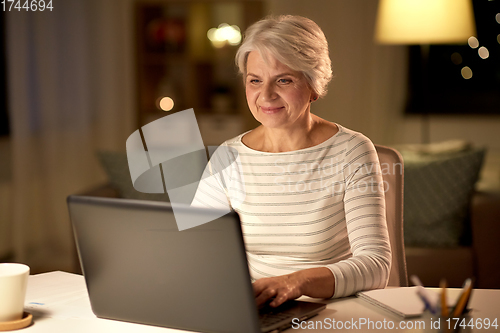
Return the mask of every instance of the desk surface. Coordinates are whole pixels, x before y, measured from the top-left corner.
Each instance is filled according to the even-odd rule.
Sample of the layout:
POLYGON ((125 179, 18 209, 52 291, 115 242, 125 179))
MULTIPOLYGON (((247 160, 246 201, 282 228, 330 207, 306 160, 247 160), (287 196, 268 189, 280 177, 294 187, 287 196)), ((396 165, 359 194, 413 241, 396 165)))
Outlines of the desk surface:
MULTIPOLYGON (((34 315, 34 323, 24 331, 28 333, 42 332, 103 333, 117 332, 121 333, 187 332, 178 330, 135 324, 96 318, 91 309, 83 276, 60 272, 49 273, 30 276, 28 284, 25 309, 34 315)), ((399 332, 438 332, 431 329, 431 321, 436 325, 437 318, 426 316, 409 320, 402 320, 398 316, 372 306, 362 300, 354 297, 325 301, 320 302, 327 304, 327 308, 309 321, 302 324, 303 330, 296 325, 285 332, 332 332, 331 325, 339 324, 353 326, 348 331, 358 332, 389 331, 391 321, 399 332), (425 328, 417 328, 423 321, 425 328), (417 329, 406 329, 413 325, 417 329), (382 325, 387 325, 385 330, 382 325), (374 325, 380 325, 379 329, 374 325)), ((499 329, 492 328, 488 330, 469 327, 461 332, 471 332, 500 331, 500 290, 475 289, 469 307, 472 309, 469 320, 484 322, 487 318, 492 322, 496 319, 499 329)), ((448 292, 452 295, 458 295, 460 290, 451 288, 448 292)), ((445 322, 441 322, 441 327, 445 326, 445 322)), ((337 329, 336 331, 346 331, 337 329)))

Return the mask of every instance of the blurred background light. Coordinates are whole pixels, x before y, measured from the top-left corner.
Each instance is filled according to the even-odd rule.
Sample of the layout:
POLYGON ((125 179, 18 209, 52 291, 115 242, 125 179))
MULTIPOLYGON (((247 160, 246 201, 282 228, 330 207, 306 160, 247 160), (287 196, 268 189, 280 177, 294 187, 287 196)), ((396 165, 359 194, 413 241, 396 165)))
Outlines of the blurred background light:
POLYGON ((489 50, 485 47, 483 46, 479 48, 478 52, 479 56, 483 59, 487 59, 489 56, 489 50))
POLYGON ((236 25, 231 25, 231 26, 226 23, 222 23, 216 28, 212 28, 207 31, 207 36, 212 43, 214 47, 219 48, 223 47, 227 44, 234 45, 239 45, 241 41, 241 33, 240 28, 236 25))
POLYGON ((375 38, 379 43, 386 44, 452 44, 465 42, 468 37, 476 33, 473 10, 471 2, 467 0, 411 0, 406 1, 396 0, 380 0, 378 9, 375 33, 375 38))
POLYGON ((471 48, 475 48, 479 47, 479 42, 477 38, 473 36, 472 36, 468 39, 468 43, 471 48))
POLYGON ((169 111, 173 109, 174 103, 173 99, 169 97, 164 97, 160 99, 159 104, 160 109, 164 111, 169 111))
POLYGON ((462 56, 458 52, 454 52, 451 56, 451 61, 456 65, 457 65, 461 64, 463 60, 462 56))
POLYGON ((462 68, 461 72, 462 76, 464 79, 468 79, 472 78, 473 74, 471 69, 467 66, 466 66, 462 68))

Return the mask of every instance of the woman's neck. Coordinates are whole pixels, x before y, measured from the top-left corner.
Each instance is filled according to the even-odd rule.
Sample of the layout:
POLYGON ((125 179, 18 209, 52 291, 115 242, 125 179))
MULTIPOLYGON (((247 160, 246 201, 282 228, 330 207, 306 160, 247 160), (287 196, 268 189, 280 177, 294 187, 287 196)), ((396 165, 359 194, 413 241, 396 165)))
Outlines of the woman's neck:
POLYGON ((312 142, 311 134, 315 125, 313 120, 309 119, 306 124, 300 127, 286 128, 270 128, 262 127, 262 136, 261 138, 263 147, 263 151, 270 152, 282 152, 293 151, 306 148, 314 145, 312 142))
POLYGON ((315 115, 309 114, 308 117, 297 126, 291 126, 284 128, 271 128, 260 126, 243 138, 243 143, 255 150, 274 153, 283 152, 294 151, 315 146, 325 141, 336 133, 337 129, 336 125, 325 121, 315 115))

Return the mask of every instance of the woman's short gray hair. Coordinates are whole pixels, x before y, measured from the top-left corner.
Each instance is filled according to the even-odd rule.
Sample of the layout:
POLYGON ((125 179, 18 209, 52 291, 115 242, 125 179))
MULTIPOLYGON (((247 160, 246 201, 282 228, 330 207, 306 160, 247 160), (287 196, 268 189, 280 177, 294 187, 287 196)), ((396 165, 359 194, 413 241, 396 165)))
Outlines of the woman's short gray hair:
POLYGON ((246 66, 249 53, 253 51, 258 51, 266 62, 269 53, 279 61, 293 70, 302 72, 313 91, 321 97, 326 94, 328 84, 332 77, 331 61, 329 55, 328 44, 323 32, 319 26, 311 20, 300 16, 285 15, 276 17, 267 17, 253 24, 246 30, 243 42, 237 52, 235 60, 240 73, 245 77, 246 73, 246 66))

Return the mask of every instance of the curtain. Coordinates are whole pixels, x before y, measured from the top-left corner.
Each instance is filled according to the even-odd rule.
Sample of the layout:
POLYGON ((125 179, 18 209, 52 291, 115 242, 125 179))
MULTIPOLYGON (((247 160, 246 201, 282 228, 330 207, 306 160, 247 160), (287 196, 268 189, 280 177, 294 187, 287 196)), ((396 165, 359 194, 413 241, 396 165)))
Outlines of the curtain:
POLYGON ((66 0, 53 2, 53 11, 36 12, 14 11, 6 13, 8 90, 9 114, 11 124, 12 178, 10 201, 10 224, 6 230, 11 236, 11 246, 15 261, 29 264, 33 272, 53 270, 73 271, 76 266, 76 253, 65 198, 70 194, 81 192, 105 181, 105 176, 98 163, 95 153, 99 149, 124 150, 125 140, 135 127, 135 117, 133 45, 133 9, 132 0, 66 0))

